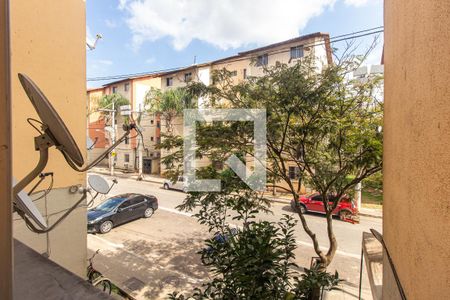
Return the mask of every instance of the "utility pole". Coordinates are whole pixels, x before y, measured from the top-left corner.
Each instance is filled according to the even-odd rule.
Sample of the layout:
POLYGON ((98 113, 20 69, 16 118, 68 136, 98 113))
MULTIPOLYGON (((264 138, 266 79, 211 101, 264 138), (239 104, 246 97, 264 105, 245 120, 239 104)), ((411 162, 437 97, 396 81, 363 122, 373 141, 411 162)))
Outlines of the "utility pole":
MULTIPOLYGON (((106 109, 104 108, 97 111, 108 112, 111 114, 111 129, 110 133, 111 139, 111 144, 112 146, 115 142, 115 133, 116 129, 115 118, 115 103, 113 102, 107 106, 112 105, 112 109, 106 109)), ((110 176, 114 176, 114 158, 116 154, 114 150, 109 155, 110 176)))
POLYGON ((362 185, 360 181, 355 187, 355 196, 357 204, 357 208, 359 212, 361 208, 362 196, 361 189, 362 191, 362 185))
MULTIPOLYGON (((139 156, 138 165, 138 173, 139 171, 138 179, 142 179, 143 169, 143 141, 142 136, 140 133, 138 139, 139 140, 138 149, 138 158, 139 156)), ((142 112, 141 111, 141 105, 139 105, 139 116, 142 112)), ((136 125, 139 126, 140 124, 136 125)))
MULTIPOLYGON (((116 143, 115 142, 115 132, 116 128, 115 123, 115 104, 113 100, 112 105, 112 109, 111 114, 112 114, 111 118, 112 122, 112 127, 111 136, 112 144, 116 143)), ((113 176, 114 176, 114 159, 116 154, 113 150, 110 154, 110 175, 113 176)))

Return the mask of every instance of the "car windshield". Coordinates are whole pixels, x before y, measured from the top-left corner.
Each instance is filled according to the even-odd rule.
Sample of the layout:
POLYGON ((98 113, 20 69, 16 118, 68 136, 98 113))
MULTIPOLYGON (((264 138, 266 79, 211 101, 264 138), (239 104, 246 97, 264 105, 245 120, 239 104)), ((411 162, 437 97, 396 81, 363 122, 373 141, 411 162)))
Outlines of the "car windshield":
POLYGON ((101 204, 96 207, 95 210, 104 211, 110 211, 117 207, 117 206, 125 200, 125 198, 119 197, 114 197, 116 198, 111 198, 107 200, 101 204))

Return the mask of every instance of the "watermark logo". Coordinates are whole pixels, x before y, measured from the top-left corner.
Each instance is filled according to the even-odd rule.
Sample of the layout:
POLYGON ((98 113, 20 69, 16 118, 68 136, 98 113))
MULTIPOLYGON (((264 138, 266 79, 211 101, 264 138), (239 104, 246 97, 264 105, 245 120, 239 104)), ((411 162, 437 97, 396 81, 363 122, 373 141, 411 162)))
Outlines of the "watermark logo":
POLYGON ((254 166, 253 170, 249 170, 243 162, 233 154, 226 160, 225 164, 229 166, 250 188, 256 191, 263 191, 266 187, 266 162, 267 158, 266 139, 266 109, 260 109, 184 109, 184 175, 186 182, 186 191, 217 192, 221 190, 221 185, 220 180, 214 179, 196 179, 196 160, 195 155, 197 146, 196 143, 196 122, 228 121, 253 122, 253 139, 254 149, 252 157, 254 166))

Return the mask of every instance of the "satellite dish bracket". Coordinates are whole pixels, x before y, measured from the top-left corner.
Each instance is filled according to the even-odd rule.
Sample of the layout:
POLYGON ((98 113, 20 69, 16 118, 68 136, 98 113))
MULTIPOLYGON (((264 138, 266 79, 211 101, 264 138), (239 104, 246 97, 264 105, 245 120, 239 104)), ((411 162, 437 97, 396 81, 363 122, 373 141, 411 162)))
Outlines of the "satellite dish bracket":
POLYGON ((17 195, 21 191, 37 177, 44 169, 48 161, 48 148, 53 147, 54 143, 52 139, 45 130, 44 133, 34 138, 35 142, 35 151, 39 151, 40 157, 38 163, 34 169, 19 182, 14 186, 13 191, 14 195, 17 195))

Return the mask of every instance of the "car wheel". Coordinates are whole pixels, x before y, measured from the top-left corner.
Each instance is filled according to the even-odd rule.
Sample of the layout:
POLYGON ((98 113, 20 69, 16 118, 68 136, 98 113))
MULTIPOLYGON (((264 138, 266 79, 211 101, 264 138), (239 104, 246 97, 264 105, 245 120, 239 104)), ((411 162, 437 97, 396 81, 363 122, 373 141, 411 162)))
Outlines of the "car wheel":
POLYGON ((304 205, 300 205, 300 212, 303 214, 305 214, 307 211, 304 205))
POLYGON ((103 233, 108 233, 113 227, 113 223, 110 221, 105 221, 102 223, 101 224, 99 228, 100 229, 100 233, 105 234, 103 233))
POLYGON ((342 210, 339 212, 339 216, 340 220, 342 220, 349 219, 351 215, 352 214, 348 211, 346 210, 342 210))
POLYGON ((168 190, 169 188, 169 186, 166 182, 163 186, 165 190, 168 190))
POLYGON ((150 218, 154 213, 154 209, 150 207, 148 208, 144 211, 144 217, 146 218, 150 218))

